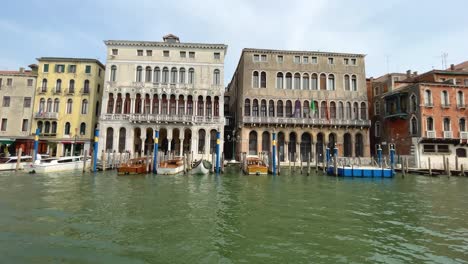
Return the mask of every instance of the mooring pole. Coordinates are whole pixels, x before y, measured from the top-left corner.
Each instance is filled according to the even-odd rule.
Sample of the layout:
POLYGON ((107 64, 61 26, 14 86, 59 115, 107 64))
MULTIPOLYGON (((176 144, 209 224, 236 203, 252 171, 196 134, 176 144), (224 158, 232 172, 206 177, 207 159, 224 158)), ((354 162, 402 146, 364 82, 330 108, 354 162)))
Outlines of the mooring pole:
POLYGON ((382 167, 382 149, 380 145, 378 145, 377 154, 378 152, 378 163, 379 167, 382 167))
POLYGON ((33 160, 33 164, 36 161, 38 153, 38 148, 39 138, 40 130, 41 129, 37 128, 35 133, 34 140, 34 147, 33 160))
POLYGON ((272 134, 272 165, 273 175, 276 176, 276 134, 274 131, 272 134))
POLYGON ((96 129, 95 131, 93 151, 93 172, 96 172, 97 170, 97 163, 98 147, 99 129, 96 129))
POLYGON ((219 174, 220 164, 220 132, 217 132, 216 135, 216 166, 216 173, 219 174))
POLYGON ((394 167, 394 160, 395 152, 394 145, 391 145, 390 148, 390 164, 392 173, 393 175, 394 167))
POLYGON ((158 148, 159 134, 159 130, 158 132, 156 129, 154 138, 153 161, 153 169, 152 167, 153 174, 156 174, 157 172, 157 164, 158 148))
POLYGON ((328 169, 330 161, 330 150, 327 146, 326 151, 326 169, 328 169))

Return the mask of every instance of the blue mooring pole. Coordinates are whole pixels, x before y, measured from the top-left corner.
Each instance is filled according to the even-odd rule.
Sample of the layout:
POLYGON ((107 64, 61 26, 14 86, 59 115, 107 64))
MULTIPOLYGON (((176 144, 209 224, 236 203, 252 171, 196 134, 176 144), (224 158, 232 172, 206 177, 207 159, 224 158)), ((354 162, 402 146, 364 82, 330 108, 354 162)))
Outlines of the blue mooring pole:
POLYGON ((380 168, 382 165, 382 149, 380 145, 378 145, 377 153, 378 155, 378 162, 380 168))
POLYGON ((392 173, 394 170, 394 162, 395 150, 394 145, 391 145, 390 148, 390 159, 392 173))
POLYGON ((274 131, 272 134, 272 165, 273 175, 276 175, 276 134, 274 131))
POLYGON ((33 164, 36 161, 38 152, 38 148, 39 138, 40 130, 41 129, 37 128, 35 133, 34 140, 34 145, 33 160, 33 164))
POLYGON ((330 150, 327 146, 326 151, 326 166, 328 170, 330 159, 330 150))
POLYGON ((216 173, 219 174, 220 166, 220 132, 217 132, 216 135, 216 173))
POLYGON ((157 163, 158 147, 159 135, 159 131, 155 131, 154 143, 154 147, 153 154, 154 155, 153 160, 153 173, 156 174, 157 174, 157 163))
POLYGON ((94 138, 93 155, 93 172, 96 172, 97 170, 97 164, 98 148, 99 130, 100 129, 96 129, 95 132, 94 138))

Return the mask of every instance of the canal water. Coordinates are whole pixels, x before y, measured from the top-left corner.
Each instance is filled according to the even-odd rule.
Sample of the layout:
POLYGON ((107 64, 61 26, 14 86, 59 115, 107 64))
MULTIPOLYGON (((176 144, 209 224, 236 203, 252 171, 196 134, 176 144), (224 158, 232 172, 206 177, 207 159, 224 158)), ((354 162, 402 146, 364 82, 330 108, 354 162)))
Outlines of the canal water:
POLYGON ((70 173, 42 175, 31 175, 23 173, 0 173, 0 263, 311 263, 468 263, 468 178, 409 176, 385 180, 375 179, 344 179, 320 175, 305 176, 283 170, 282 176, 245 176, 231 168, 222 176, 116 176, 115 171, 93 174, 70 173))

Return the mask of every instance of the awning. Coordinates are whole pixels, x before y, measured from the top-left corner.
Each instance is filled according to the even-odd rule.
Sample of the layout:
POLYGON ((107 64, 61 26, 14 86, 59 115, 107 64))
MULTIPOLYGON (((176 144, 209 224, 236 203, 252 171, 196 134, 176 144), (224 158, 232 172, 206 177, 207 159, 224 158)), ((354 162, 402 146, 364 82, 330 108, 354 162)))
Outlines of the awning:
POLYGON ((15 141, 15 139, 9 138, 0 138, 0 144, 9 145, 14 143, 15 141))

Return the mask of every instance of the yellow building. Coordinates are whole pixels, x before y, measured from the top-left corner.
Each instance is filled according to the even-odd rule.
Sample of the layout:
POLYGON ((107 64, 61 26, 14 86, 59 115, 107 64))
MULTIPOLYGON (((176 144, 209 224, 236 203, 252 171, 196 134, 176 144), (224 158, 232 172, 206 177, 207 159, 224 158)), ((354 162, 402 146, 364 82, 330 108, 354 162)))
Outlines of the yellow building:
POLYGON ((45 153, 55 156, 64 156, 81 153, 88 150, 94 137, 94 132, 100 111, 105 67, 100 61, 93 59, 73 58, 43 57, 38 59, 39 65, 36 89, 34 100, 33 120, 31 132, 35 134, 36 128, 40 128, 40 136, 39 153, 45 153))

